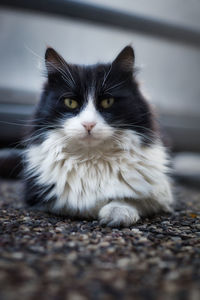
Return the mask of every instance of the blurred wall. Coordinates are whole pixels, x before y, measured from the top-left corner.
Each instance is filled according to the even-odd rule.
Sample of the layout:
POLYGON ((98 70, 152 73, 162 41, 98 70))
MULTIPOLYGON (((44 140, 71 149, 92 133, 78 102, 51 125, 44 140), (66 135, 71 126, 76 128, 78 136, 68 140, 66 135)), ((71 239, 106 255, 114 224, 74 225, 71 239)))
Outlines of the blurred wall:
MULTIPOLYGON (((63 55, 66 60, 76 63, 92 64, 98 61, 111 61, 124 46, 131 43, 135 47, 136 57, 136 65, 142 69, 139 75, 143 88, 150 96, 151 101, 163 112, 178 115, 187 113, 198 117, 200 113, 200 86, 199 82, 200 74, 200 52, 198 48, 146 36, 115 29, 98 26, 66 19, 58 19, 36 14, 25 13, 2 9, 0 13, 0 89, 4 88, 28 91, 32 91, 37 95, 40 91, 41 85, 44 79, 41 75, 41 64, 45 49, 47 45, 54 47, 63 55)), ((143 0, 137 1, 125 0, 110 1, 100 0, 86 2, 96 3, 155 17, 200 29, 200 1, 162 0, 143 0)), ((31 98, 24 101, 33 101, 31 98)), ((3 99, 0 94, 0 101, 3 99)))

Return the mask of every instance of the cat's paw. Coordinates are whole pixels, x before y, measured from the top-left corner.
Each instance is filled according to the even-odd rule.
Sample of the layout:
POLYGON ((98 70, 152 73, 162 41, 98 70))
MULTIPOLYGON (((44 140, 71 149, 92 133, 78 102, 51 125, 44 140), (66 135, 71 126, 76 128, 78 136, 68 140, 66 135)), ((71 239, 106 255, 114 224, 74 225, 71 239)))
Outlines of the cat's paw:
POLYGON ((102 225, 106 225, 112 227, 121 227, 119 226, 127 227, 137 222, 140 219, 137 209, 127 204, 125 204, 118 202, 112 202, 108 204, 104 206, 103 206, 99 212, 99 216, 100 224, 102 225))

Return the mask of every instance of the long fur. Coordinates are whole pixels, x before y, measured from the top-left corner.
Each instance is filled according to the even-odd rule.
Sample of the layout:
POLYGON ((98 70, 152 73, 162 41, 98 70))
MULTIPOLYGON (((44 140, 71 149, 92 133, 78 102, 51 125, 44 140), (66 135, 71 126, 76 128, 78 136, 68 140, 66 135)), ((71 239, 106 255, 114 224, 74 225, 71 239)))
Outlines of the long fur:
POLYGON ((168 159, 154 126, 154 119, 150 109, 145 100, 139 92, 138 87, 132 76, 132 72, 133 56, 128 46, 120 54, 110 67, 97 66, 90 68, 79 69, 75 66, 69 73, 70 65, 61 72, 62 80, 67 81, 69 86, 67 92, 71 91, 73 85, 80 79, 79 93, 83 88, 81 108, 77 113, 64 110, 60 103, 55 106, 55 102, 62 99, 60 87, 60 94, 55 94, 61 81, 57 78, 60 76, 59 69, 65 62, 56 52, 51 52, 50 58, 46 53, 46 58, 50 64, 48 82, 35 116, 36 122, 25 153, 25 161, 26 169, 24 175, 26 183, 26 202, 44 210, 63 215, 99 218, 102 224, 107 224, 111 226, 128 226, 134 223, 142 216, 163 211, 170 211, 173 200, 168 175, 168 159), (118 100, 113 108, 105 112, 99 108, 99 101, 103 98, 95 96, 100 84, 102 89, 106 88, 112 90, 118 100), (83 126, 83 122, 92 122, 96 124, 89 135, 83 126), (122 82, 127 79, 131 81, 124 88, 122 82), (117 70, 124 75, 116 74, 117 80, 112 81, 117 70), (51 109, 47 109, 47 105, 52 105, 51 109), (108 70, 103 74, 102 69, 108 70), (86 83, 83 89, 84 79, 86 83), (56 70, 52 68, 56 65, 56 70))

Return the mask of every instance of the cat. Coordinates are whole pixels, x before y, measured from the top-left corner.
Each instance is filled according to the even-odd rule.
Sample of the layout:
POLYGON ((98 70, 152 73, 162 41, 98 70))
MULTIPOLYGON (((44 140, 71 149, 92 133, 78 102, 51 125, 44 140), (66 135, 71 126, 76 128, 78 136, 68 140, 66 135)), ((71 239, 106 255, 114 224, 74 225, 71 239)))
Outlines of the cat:
POLYGON ((169 213, 172 209, 173 199, 168 171, 168 158, 165 149, 160 140, 158 126, 151 108, 140 91, 136 78, 134 62, 136 58, 132 46, 126 46, 111 63, 86 66, 77 65, 66 62, 53 48, 47 48, 45 55, 45 60, 47 72, 47 81, 44 87, 40 102, 37 106, 32 123, 32 128, 24 156, 24 167, 25 197, 27 204, 42 210, 61 215, 72 217, 99 219, 100 224, 114 227, 129 226, 137 222, 141 217, 165 211, 169 213))

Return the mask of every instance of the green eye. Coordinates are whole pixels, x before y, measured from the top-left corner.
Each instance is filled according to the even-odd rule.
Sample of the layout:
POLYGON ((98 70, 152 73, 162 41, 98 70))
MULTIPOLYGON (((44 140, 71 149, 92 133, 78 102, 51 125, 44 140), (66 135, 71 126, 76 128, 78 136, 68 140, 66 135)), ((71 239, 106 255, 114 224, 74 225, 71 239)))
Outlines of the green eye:
POLYGON ((64 100, 64 104, 69 108, 72 109, 76 109, 78 106, 78 102, 75 100, 69 98, 65 98, 64 100))
POLYGON ((114 102, 114 98, 108 98, 103 100, 102 100, 100 104, 101 104, 102 107, 106 109, 107 108, 111 107, 112 106, 114 102))

